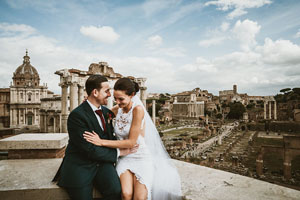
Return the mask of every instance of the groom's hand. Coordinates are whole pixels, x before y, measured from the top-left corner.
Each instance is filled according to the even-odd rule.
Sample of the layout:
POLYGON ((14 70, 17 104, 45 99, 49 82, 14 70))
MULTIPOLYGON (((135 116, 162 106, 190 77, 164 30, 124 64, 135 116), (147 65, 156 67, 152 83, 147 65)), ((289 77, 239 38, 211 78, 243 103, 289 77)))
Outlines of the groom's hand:
POLYGON ((124 156, 137 152, 139 145, 137 144, 132 148, 120 149, 120 156, 124 156))

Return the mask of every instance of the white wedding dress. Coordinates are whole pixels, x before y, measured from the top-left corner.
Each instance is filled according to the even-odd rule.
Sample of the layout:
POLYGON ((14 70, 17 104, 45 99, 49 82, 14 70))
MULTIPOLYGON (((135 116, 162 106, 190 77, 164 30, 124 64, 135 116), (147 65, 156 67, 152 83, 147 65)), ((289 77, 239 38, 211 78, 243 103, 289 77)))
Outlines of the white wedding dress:
MULTIPOLYGON (((117 164, 116 169, 119 176, 127 170, 131 171, 135 175, 137 179, 140 183, 145 185, 148 191, 148 199, 151 199, 151 191, 153 179, 153 168, 154 168, 150 152, 146 145, 144 137, 140 134, 137 141, 139 145, 137 152, 123 157, 119 157, 117 164)), ((118 109, 118 113, 115 120, 115 124, 114 128, 116 136, 118 140, 123 140, 128 139, 133 116, 132 114, 135 102, 132 107, 128 113, 124 113, 121 108, 118 109)), ((144 121, 144 119, 141 125, 141 132, 142 132, 144 121)))
POLYGON ((148 193, 148 200, 177 200, 182 199, 181 186, 180 178, 176 168, 173 164, 169 156, 164 147, 157 130, 144 106, 136 94, 132 99, 133 104, 132 107, 128 113, 124 113, 122 109, 119 107, 115 122, 114 128, 117 139, 122 140, 128 139, 133 117, 133 109, 138 105, 142 105, 144 112, 144 118, 141 125, 141 134, 144 129, 144 137, 140 134, 137 141, 139 145, 137 152, 119 158, 117 164, 116 169, 119 176, 127 170, 128 170, 135 174, 138 181, 146 186, 148 193))

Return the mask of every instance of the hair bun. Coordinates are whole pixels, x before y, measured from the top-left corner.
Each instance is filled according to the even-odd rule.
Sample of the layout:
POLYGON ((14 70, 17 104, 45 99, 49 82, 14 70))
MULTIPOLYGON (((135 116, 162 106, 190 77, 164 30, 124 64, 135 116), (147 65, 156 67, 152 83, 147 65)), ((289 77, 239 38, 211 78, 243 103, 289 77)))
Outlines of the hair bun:
POLYGON ((133 82, 135 90, 135 93, 138 93, 140 89, 139 84, 134 81, 133 82))

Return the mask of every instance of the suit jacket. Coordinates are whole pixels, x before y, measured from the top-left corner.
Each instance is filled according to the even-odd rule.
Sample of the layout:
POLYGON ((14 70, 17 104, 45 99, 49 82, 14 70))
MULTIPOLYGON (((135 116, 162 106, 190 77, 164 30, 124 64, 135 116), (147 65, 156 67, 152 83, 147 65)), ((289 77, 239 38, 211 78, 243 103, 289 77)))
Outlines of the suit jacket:
POLYGON ((91 184, 98 170, 98 166, 104 163, 108 163, 115 164, 117 157, 117 151, 116 149, 99 146, 93 144, 86 141, 83 137, 83 133, 87 131, 91 132, 94 131, 103 139, 109 139, 113 140, 116 139, 113 135, 113 130, 112 123, 107 119, 108 115, 114 115, 110 110, 103 106, 102 105, 102 110, 106 123, 106 130, 104 134, 97 119, 92 109, 89 104, 85 101, 71 112, 68 118, 67 125, 68 129, 69 139, 68 145, 66 149, 65 156, 59 171, 60 176, 59 180, 58 185, 64 187, 81 187, 86 185, 91 184))

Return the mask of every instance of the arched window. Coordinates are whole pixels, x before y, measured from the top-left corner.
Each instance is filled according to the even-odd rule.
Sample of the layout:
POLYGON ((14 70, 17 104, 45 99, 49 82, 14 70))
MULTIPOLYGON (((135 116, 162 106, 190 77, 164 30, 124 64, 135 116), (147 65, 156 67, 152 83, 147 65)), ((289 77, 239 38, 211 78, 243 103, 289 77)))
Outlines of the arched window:
POLYGON ((31 98, 32 94, 30 93, 28 93, 28 101, 31 101, 31 98))

